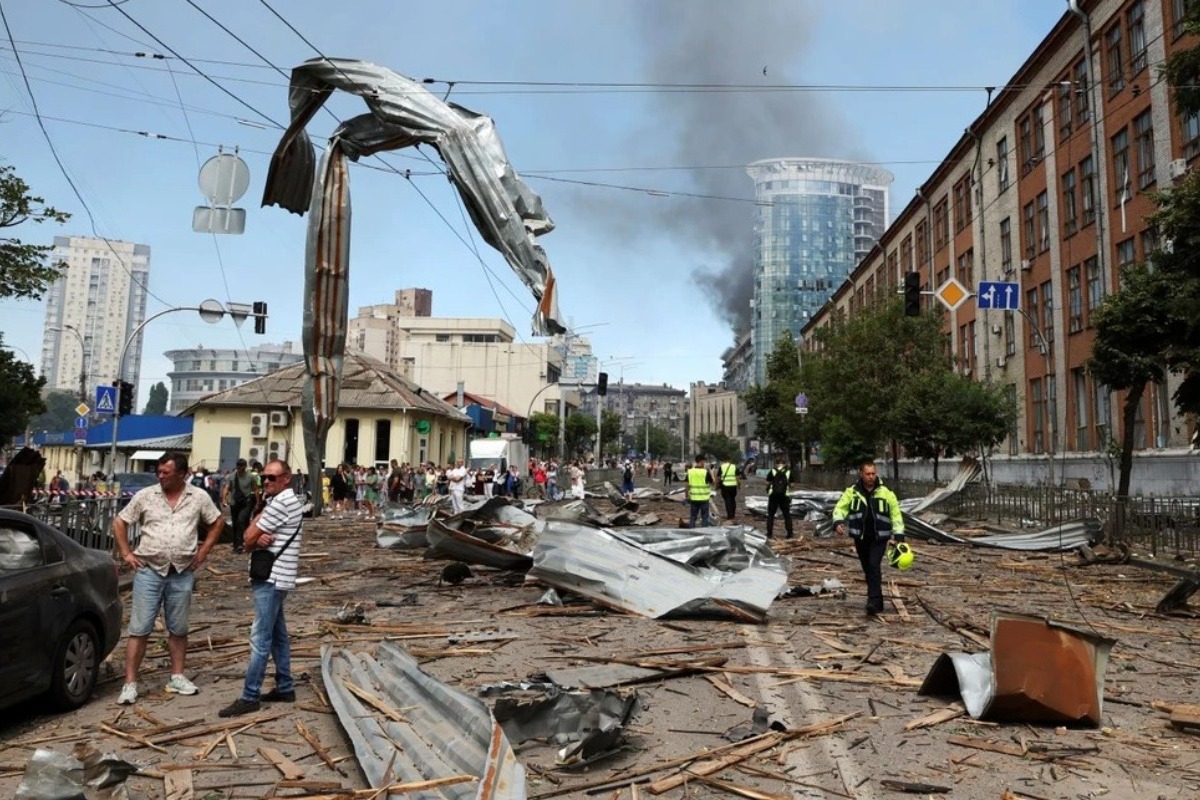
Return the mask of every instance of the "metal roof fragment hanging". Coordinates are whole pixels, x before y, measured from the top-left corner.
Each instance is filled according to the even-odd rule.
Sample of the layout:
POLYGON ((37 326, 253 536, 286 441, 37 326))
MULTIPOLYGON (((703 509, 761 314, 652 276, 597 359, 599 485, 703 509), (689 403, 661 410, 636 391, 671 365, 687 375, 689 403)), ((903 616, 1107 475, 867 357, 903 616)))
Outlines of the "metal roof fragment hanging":
POLYGON ((559 321, 554 276, 543 249, 534 240, 554 227, 539 198, 512 169, 490 118, 437 98, 418 83, 383 67, 356 60, 317 58, 304 63, 292 70, 289 93, 291 121, 272 157, 263 196, 263 206, 277 205, 300 215, 314 207, 309 219, 306 250, 303 336, 307 377, 304 393, 302 415, 310 475, 319 475, 327 433, 335 418, 347 326, 348 306, 350 204, 347 160, 427 142, 436 148, 483 239, 504 256, 538 302, 533 321, 534 333, 544 335, 565 330, 559 321), (337 88, 363 98, 371 112, 348 120, 333 131, 317 169, 312 147, 303 129, 337 88))

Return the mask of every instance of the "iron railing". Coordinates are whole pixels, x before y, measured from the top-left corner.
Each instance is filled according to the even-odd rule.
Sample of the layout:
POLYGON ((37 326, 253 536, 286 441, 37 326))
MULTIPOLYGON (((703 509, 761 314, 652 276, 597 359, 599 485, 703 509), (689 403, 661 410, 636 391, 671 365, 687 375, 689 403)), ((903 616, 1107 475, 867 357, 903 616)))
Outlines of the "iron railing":
MULTIPOLYGON (((115 552, 115 543, 111 532, 113 519, 121 507, 127 502, 129 498, 95 498, 81 499, 70 497, 56 497, 32 504, 17 506, 5 506, 10 510, 19 511, 30 515, 52 526, 83 546, 93 549, 115 552)), ((139 536, 139 527, 135 524, 129 527, 128 534, 131 546, 136 546, 139 536)))

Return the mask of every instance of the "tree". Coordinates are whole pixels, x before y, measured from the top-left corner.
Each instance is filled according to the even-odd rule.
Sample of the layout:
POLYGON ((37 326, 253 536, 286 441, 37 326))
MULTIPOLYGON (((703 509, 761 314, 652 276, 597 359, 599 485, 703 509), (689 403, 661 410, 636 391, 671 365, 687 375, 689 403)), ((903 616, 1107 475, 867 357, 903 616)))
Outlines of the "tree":
POLYGON ((0 442, 8 442, 25 431, 32 418, 46 409, 41 394, 45 382, 44 378, 36 376, 33 365, 27 362, 19 360, 11 350, 3 348, 3 334, 0 332, 0 386, 5 387, 0 393, 0 442))
POLYGON ((790 464, 807 462, 809 443, 816 438, 816 426, 808 416, 797 414, 795 410, 795 396, 806 389, 805 373, 812 372, 800 366, 798 353, 791 334, 785 331, 779 338, 766 366, 767 385, 752 387, 741 395, 748 412, 755 417, 757 436, 771 445, 773 450, 786 452, 790 464))
POLYGON ((1127 391, 1122 410, 1122 430, 1117 498, 1127 498, 1130 483, 1136 417, 1147 383, 1159 383, 1166 377, 1169 352, 1180 331, 1186 328, 1189 320, 1177 318, 1175 304, 1167 301, 1176 289, 1174 279, 1160 270, 1150 270, 1143 264, 1135 264, 1122 269, 1120 291, 1107 297, 1092 314, 1090 320, 1097 333, 1087 368, 1093 378, 1111 389, 1127 391))
POLYGON ((622 419, 620 413, 610 410, 603 410, 601 416, 600 432, 601 440, 601 457, 606 453, 610 455, 619 452, 621 441, 621 427, 622 419))
MULTIPOLYGON (((19 239, 0 236, 0 297, 37 298, 44 294, 52 282, 58 278, 65 266, 62 262, 46 263, 53 246, 24 244, 19 239)), ((0 166, 0 230, 17 227, 27 222, 38 224, 50 221, 64 224, 71 216, 45 205, 43 198, 30 195, 30 188, 15 172, 13 166, 0 166)))
POLYGON ((587 414, 577 413, 571 415, 566 418, 564 438, 565 453, 569 458, 583 455, 594 438, 597 432, 596 421, 587 414))
POLYGON ((76 393, 64 390, 50 390, 45 392, 43 398, 44 410, 38 414, 29 421, 29 427, 33 430, 59 432, 68 432, 73 429, 75 420, 79 416, 75 410, 81 401, 76 393))
MULTIPOLYGON (((651 424, 649 428, 649 448, 645 455, 661 461, 664 457, 680 453, 681 443, 678 437, 669 429, 651 424)), ((643 435, 638 437, 639 442, 635 450, 645 450, 646 439, 644 429, 643 435)))
POLYGON ((143 414, 150 415, 164 415, 167 411, 169 394, 164 382, 158 382, 151 387, 148 399, 143 410, 143 414))
POLYGON ((697 437, 697 452, 712 456, 719 460, 740 463, 742 456, 741 448, 736 440, 721 432, 711 432, 702 434, 697 437))
POLYGON ((527 424, 531 435, 531 448, 536 452, 544 455, 551 452, 556 452, 560 424, 558 415, 541 412, 534 412, 530 417, 527 424))

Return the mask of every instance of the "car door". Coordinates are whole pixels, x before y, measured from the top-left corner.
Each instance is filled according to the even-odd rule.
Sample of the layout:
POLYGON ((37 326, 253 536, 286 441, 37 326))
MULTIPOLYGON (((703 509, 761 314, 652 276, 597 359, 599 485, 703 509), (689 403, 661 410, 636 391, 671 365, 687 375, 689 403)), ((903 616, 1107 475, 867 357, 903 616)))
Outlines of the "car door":
POLYGON ((49 685, 54 640, 46 628, 43 616, 48 601, 52 604, 55 578, 45 561, 36 528, 22 521, 0 520, 0 701, 36 694, 49 685))

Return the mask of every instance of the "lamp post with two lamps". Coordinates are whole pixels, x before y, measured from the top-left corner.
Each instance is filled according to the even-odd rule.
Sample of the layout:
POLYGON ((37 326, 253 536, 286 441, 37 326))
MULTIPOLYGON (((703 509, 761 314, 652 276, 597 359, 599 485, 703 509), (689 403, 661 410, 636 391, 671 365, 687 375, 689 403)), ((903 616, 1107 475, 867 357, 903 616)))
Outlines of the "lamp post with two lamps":
MULTIPOLYGON (((76 327, 64 324, 64 325, 48 328, 52 331, 63 332, 70 332, 77 339, 80 349, 79 400, 81 404, 87 405, 87 371, 88 353, 84 337, 76 327)), ((76 456, 77 486, 82 484, 84 480, 83 469, 83 452, 84 448, 80 439, 76 439, 76 456)))

